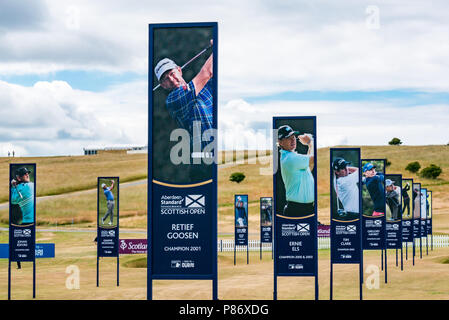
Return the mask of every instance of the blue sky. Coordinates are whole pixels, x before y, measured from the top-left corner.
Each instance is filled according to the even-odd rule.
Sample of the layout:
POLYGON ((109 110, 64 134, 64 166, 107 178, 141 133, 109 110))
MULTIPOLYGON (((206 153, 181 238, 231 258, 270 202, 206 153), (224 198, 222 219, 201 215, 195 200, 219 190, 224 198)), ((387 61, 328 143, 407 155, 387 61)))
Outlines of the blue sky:
POLYGON ((273 1, 231 1, 212 3, 201 1, 87 1, 81 0, 71 3, 52 0, 24 0, 20 2, 7 0, 0 3, 0 150, 2 157, 12 150, 23 156, 44 155, 81 154, 85 146, 147 145, 147 107, 148 23, 217 21, 219 26, 219 120, 220 148, 271 148, 271 116, 288 115, 316 115, 319 135, 317 141, 319 146, 366 144, 383 146, 394 136, 401 138, 405 144, 445 144, 449 142, 449 85, 447 81, 449 48, 449 23, 445 14, 449 8, 447 1, 434 1, 431 6, 421 1, 366 1, 362 0, 322 1, 287 0, 280 3, 273 1))

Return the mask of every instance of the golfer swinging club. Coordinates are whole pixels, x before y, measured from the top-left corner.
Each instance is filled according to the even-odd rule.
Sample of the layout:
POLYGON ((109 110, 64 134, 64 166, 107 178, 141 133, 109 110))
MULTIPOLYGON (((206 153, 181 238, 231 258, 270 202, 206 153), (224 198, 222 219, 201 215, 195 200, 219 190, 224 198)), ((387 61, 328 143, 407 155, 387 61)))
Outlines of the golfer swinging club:
POLYGON ((363 171, 364 177, 363 182, 366 186, 374 205, 372 216, 375 217, 383 216, 385 213, 385 190, 383 183, 384 179, 384 175, 376 172, 376 166, 371 163, 366 163, 363 167, 363 171))
POLYGON ((245 222, 247 218, 246 210, 245 209, 244 204, 240 196, 238 196, 237 199, 236 206, 236 210, 237 222, 239 226, 239 227, 243 227, 246 225, 245 222))
POLYGON ((212 83, 213 75, 213 57, 211 54, 197 75, 188 83, 184 80, 182 70, 173 60, 166 58, 159 61, 154 69, 155 74, 162 88, 170 92, 166 99, 166 107, 173 119, 177 121, 178 125, 188 131, 195 150, 201 146, 201 151, 210 141, 203 141, 202 136, 205 131, 213 128, 213 87, 212 83))
POLYGON ((102 217, 101 221, 101 225, 102 224, 106 223, 104 222, 109 215, 111 221, 107 224, 112 225, 113 219, 113 213, 115 204, 114 199, 114 197, 112 191, 114 187, 114 180, 111 180, 111 186, 107 187, 105 183, 102 183, 101 187, 103 188, 103 191, 107 201, 107 210, 106 214, 102 217))
POLYGON ((314 141, 311 134, 307 134, 299 135, 299 131, 295 131, 288 125, 284 125, 278 128, 278 145, 280 148, 280 161, 281 175, 285 186, 286 194, 286 204, 283 211, 283 215, 289 217, 299 217, 309 215, 314 213, 314 179, 310 168, 314 163, 314 141), (296 153, 297 139, 304 145, 308 146, 308 150, 307 154, 300 154, 296 153))
POLYGON ((343 206, 343 210, 339 209, 337 212, 339 218, 352 219, 358 218, 359 214, 359 169, 356 167, 349 167, 350 162, 347 161, 343 158, 337 156, 332 163, 332 168, 334 171, 334 187, 337 197, 337 206, 339 200, 343 206))
POLYGON ((400 219, 399 213, 400 211, 400 204, 401 190, 399 186, 395 186, 393 181, 390 179, 386 179, 385 183, 386 193, 386 202, 388 205, 390 209, 391 213, 391 220, 396 220, 400 219))

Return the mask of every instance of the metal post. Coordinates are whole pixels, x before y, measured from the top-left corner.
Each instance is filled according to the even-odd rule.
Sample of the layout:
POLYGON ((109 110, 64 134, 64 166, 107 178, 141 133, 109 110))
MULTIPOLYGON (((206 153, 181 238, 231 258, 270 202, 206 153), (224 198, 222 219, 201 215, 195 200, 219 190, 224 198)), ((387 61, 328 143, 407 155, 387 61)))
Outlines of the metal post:
POLYGON ((332 302, 333 298, 333 264, 331 261, 330 268, 330 299, 332 302))
POLYGON ((11 261, 12 260, 8 259, 8 300, 11 300, 11 261))
POLYGON ((117 255, 117 286, 119 286, 119 258, 117 255))
POLYGON ((35 259, 33 262, 33 299, 36 298, 36 268, 35 259))
POLYGON ((96 283, 96 286, 99 287, 99 258, 97 255, 97 276, 96 281, 97 279, 96 283))

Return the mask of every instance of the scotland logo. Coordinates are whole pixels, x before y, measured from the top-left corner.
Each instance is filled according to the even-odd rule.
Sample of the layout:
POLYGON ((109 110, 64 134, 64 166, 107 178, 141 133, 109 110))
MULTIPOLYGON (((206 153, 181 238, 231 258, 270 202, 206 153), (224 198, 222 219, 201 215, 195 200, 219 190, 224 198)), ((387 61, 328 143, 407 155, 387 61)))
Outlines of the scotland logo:
POLYGON ((125 250, 127 247, 127 245, 125 241, 123 240, 121 240, 120 248, 123 250, 125 250))
POLYGON ((30 236, 31 234, 31 230, 29 229, 24 229, 23 231, 23 235, 26 236, 30 236))
POLYGON ((185 198, 185 203, 186 207, 197 208, 201 208, 205 206, 205 199, 204 195, 187 195, 185 198))

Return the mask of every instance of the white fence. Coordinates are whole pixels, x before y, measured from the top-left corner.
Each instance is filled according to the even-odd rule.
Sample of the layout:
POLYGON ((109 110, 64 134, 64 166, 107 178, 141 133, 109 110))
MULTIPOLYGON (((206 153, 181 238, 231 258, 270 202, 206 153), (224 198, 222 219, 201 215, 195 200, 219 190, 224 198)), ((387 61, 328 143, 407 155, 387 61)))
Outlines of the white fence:
MULTIPOLYGON (((449 247, 449 235, 433 235, 433 248, 449 247)), ((218 252, 225 252, 234 251, 234 240, 218 240, 218 252)), ((318 237, 318 249, 330 249, 330 237, 318 237)), ((260 240, 248 240, 248 247, 249 251, 260 251, 260 240)), ((428 242, 429 249, 432 245, 431 241, 432 239, 430 235, 428 239, 422 237, 422 246, 426 247, 428 242)), ((271 251, 272 248, 271 243, 262 243, 262 251, 271 251)), ((237 246, 236 251, 245 251, 247 250, 246 246, 237 246)), ((415 246, 419 247, 420 243, 420 239, 415 239, 415 246)), ((408 245, 410 247, 413 245, 409 242, 408 245)), ((407 246, 403 242, 403 247, 407 246)))

